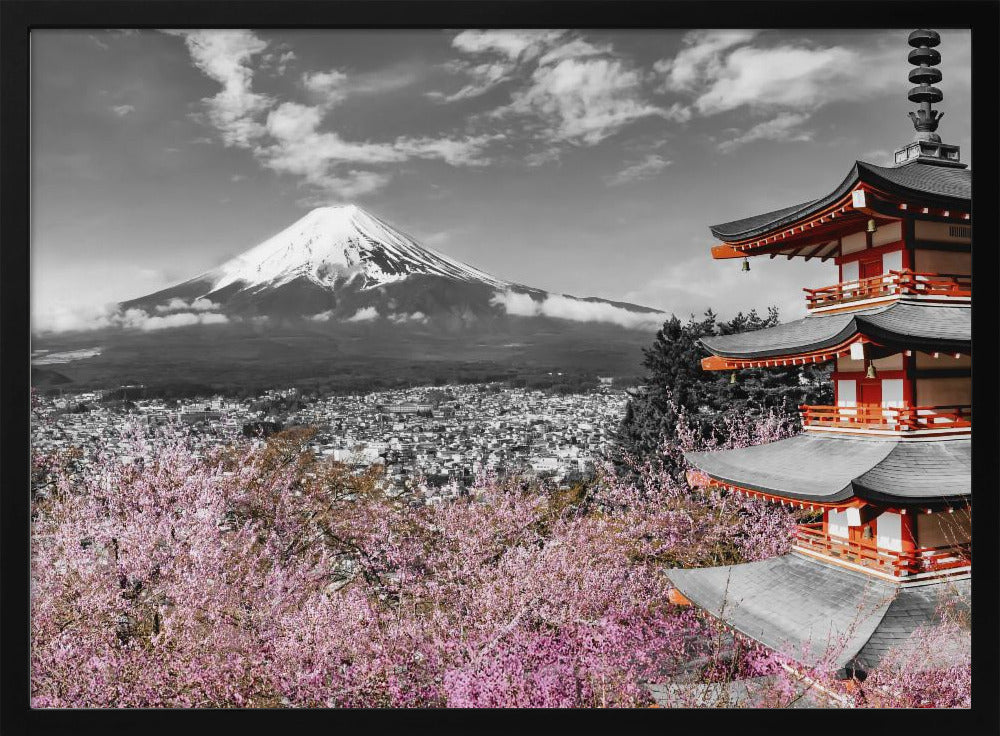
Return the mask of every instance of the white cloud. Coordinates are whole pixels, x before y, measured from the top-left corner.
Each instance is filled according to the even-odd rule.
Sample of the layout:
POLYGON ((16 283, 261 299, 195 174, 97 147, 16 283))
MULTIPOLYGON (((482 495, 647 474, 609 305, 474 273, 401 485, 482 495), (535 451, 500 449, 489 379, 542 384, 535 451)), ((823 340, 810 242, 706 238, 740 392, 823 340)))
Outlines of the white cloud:
POLYGON ((477 97, 489 91, 508 78, 516 65, 505 61, 495 61, 486 63, 463 66, 464 73, 471 78, 471 82, 452 94, 448 95, 435 91, 427 93, 428 97, 444 102, 452 102, 477 97))
MULTIPOLYGON (((253 60, 264 52, 268 44, 250 31, 170 31, 183 37, 196 68, 224 86, 217 96, 203 100, 209 122, 218 129, 225 144, 250 149, 262 166, 278 173, 297 176, 319 196, 350 199, 380 189, 391 180, 391 174, 376 168, 417 158, 440 160, 454 166, 481 166, 488 162, 481 152, 496 136, 450 136, 410 138, 402 137, 392 142, 346 141, 335 131, 321 129, 331 108, 349 94, 375 94, 413 82, 415 71, 401 68, 387 70, 385 74, 369 73, 350 75, 337 69, 303 74, 302 83, 318 104, 310 105, 277 99, 252 91, 253 60)), ((288 51, 277 58, 286 63, 295 57, 288 51)), ((273 63, 274 52, 264 57, 273 63)))
POLYGON ((117 305, 113 304, 95 306, 54 304, 42 311, 32 310, 31 319, 32 331, 36 333, 54 333, 76 331, 88 331, 112 327, 112 318, 117 311, 117 305))
POLYGON ((123 117, 135 111, 135 106, 128 104, 124 104, 122 105, 118 105, 111 108, 114 113, 119 117, 123 117))
POLYGON ((167 302, 156 306, 155 311, 160 314, 171 312, 184 311, 191 311, 202 312, 213 311, 219 309, 220 305, 202 297, 189 302, 176 297, 171 299, 167 302))
POLYGON ((376 165, 401 162, 414 158, 438 159, 454 166, 478 166, 487 163, 481 152, 495 137, 489 136, 470 137, 463 139, 439 138, 399 138, 393 143, 347 142, 334 132, 322 132, 318 130, 323 114, 320 108, 288 102, 281 105, 269 114, 266 127, 274 142, 257 148, 257 154, 266 167, 278 172, 297 175, 316 187, 348 197, 366 193, 384 186, 390 179, 389 174, 355 169, 345 173, 342 167, 353 164, 376 165))
POLYGON ((416 322, 422 324, 427 322, 428 318, 423 312, 418 311, 411 314, 401 313, 394 313, 389 315, 389 320, 396 324, 404 324, 412 322, 416 322))
POLYGON ((556 46, 542 56, 538 61, 539 65, 549 65, 570 58, 581 58, 613 54, 613 49, 609 44, 595 45, 582 38, 574 38, 566 43, 556 46))
POLYGON ((302 86, 312 96, 315 103, 325 108, 331 108, 350 96, 363 95, 376 95, 396 91, 413 84, 421 78, 424 72, 421 64, 400 64, 372 71, 360 72, 333 69, 327 71, 307 72, 302 75, 302 86))
POLYGON ((333 316, 333 310, 329 310, 310 316, 309 319, 313 321, 320 322, 326 322, 330 320, 333 316))
POLYGON ((342 72, 334 69, 326 72, 305 73, 302 78, 303 86, 310 92, 318 97, 323 105, 332 106, 346 98, 346 83, 349 76, 342 72))
POLYGON ((689 32, 684 39, 684 46, 673 59, 662 60, 654 64, 654 70, 663 77, 660 91, 679 93, 690 98, 692 108, 702 115, 713 115, 745 107, 776 111, 789 111, 812 114, 819 106, 842 100, 860 100, 898 87, 899 48, 897 38, 885 36, 854 49, 839 45, 826 46, 783 43, 766 47, 758 30, 711 30, 689 32))
POLYGON ((510 105, 496 112, 502 115, 510 112, 535 115, 547 123, 549 139, 593 145, 612 135, 629 123, 644 117, 657 116, 677 119, 681 114, 679 108, 672 111, 653 105, 645 99, 645 75, 622 60, 614 58, 564 58, 552 65, 539 66, 533 73, 530 86, 514 94, 510 105))
POLYGON ((629 329, 655 329, 662 325, 665 315, 657 312, 635 312, 604 302, 593 302, 563 295, 551 294, 539 302, 527 294, 511 291, 494 293, 490 303, 502 307, 510 315, 527 317, 540 316, 584 322, 602 322, 616 324, 629 329))
POLYGON ((371 321, 379 318, 379 314, 377 308, 370 306, 359 309, 354 315, 353 315, 345 320, 349 322, 356 322, 371 321))
POLYGON ((266 124, 267 132, 273 137, 283 141, 295 141, 315 133, 323 117, 323 111, 317 107, 313 107, 286 101, 268 114, 266 124))
POLYGON ((276 62, 276 71, 278 75, 283 75, 290 63, 298 58, 295 53, 290 50, 279 55, 276 62))
POLYGON ((747 105, 753 107, 783 107, 795 109, 813 109, 819 105, 839 99, 855 99, 859 93, 859 80, 877 73, 877 69, 866 69, 860 52, 842 47, 808 48, 785 45, 771 48, 741 47, 731 52, 717 69, 712 70, 708 87, 695 100, 694 105, 701 114, 714 114, 747 105))
MULTIPOLYGON (((204 313, 180 312, 164 316, 157 316, 135 319, 125 326, 135 327, 144 331, 150 331, 202 324, 220 324, 229 322, 228 316, 218 313, 204 313)), ((131 312, 136 310, 128 310, 131 312)))
POLYGON ((750 41, 758 34, 754 30, 700 30, 689 32, 683 39, 685 46, 672 60, 662 60, 654 63, 654 70, 664 75, 663 86, 665 90, 676 91, 693 89, 707 77, 713 78, 718 74, 721 63, 721 54, 727 49, 750 41))
POLYGON ((633 181, 652 178, 673 163, 657 154, 650 153, 642 160, 626 167, 605 179, 606 183, 612 186, 618 186, 633 181))
POLYGON ((795 130, 810 118, 807 114, 787 113, 780 114, 774 118, 755 125, 737 137, 720 142, 717 148, 724 153, 730 153, 746 143, 758 140, 789 141, 804 141, 811 140, 813 136, 811 131, 795 130))
POLYGON ((510 80, 521 65, 535 58, 563 36, 565 31, 497 30, 467 30, 456 35, 452 40, 452 46, 463 53, 486 58, 478 62, 450 62, 445 67, 460 72, 469 78, 469 82, 456 92, 448 95, 435 91, 427 93, 428 97, 445 103, 473 98, 482 95, 502 83, 510 80))
POLYGON ((173 31, 169 32, 183 37, 195 66, 207 76, 222 85, 223 89, 213 97, 204 99, 209 120, 220 133, 226 145, 247 148, 264 134, 264 128, 256 118, 270 106, 272 101, 268 96, 253 92, 251 86, 253 75, 251 60, 266 49, 267 43, 248 30, 201 30, 197 31, 173 31))
POLYGON ((511 60, 522 58, 530 58, 538 54, 543 47, 561 37, 566 31, 550 30, 465 30, 455 36, 452 41, 452 47, 470 54, 480 54, 486 52, 496 53, 511 60))
POLYGON ((32 314, 32 329, 37 333, 51 333, 83 331, 118 328, 148 331, 200 324, 220 324, 230 322, 226 315, 210 310, 219 306, 201 298, 188 305, 182 300, 176 299, 165 305, 159 305, 155 311, 159 314, 151 315, 142 309, 132 308, 123 311, 114 303, 97 306, 56 306, 41 314, 32 314), (195 310, 164 313, 178 307, 195 310), (162 308, 169 305, 168 309, 162 308))
POLYGON ((399 138, 395 144, 395 149, 409 156, 420 158, 439 159, 453 166, 482 166, 490 163, 489 159, 483 157, 483 149, 500 136, 481 135, 462 138, 399 138))

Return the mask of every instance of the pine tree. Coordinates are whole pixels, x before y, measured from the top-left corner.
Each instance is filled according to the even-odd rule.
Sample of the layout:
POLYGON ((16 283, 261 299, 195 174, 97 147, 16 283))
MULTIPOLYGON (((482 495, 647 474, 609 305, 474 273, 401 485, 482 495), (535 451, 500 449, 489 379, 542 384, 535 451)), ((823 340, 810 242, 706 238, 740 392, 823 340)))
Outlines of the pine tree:
POLYGON ((617 436, 618 447, 640 460, 664 460, 658 456, 664 439, 673 437, 681 410, 703 436, 724 440, 724 418, 735 413, 750 419, 769 410, 776 410, 797 420, 797 406, 803 403, 832 403, 827 368, 813 365, 793 368, 746 369, 738 372, 734 383, 730 371, 704 371, 700 360, 710 353, 698 342, 702 337, 731 334, 770 327, 778 324, 778 310, 772 306, 764 318, 754 310, 745 314, 741 312, 728 322, 720 322, 711 310, 706 311, 703 319, 695 320, 693 315, 685 325, 673 314, 657 333, 652 345, 644 350, 645 376, 640 386, 632 391, 617 436))

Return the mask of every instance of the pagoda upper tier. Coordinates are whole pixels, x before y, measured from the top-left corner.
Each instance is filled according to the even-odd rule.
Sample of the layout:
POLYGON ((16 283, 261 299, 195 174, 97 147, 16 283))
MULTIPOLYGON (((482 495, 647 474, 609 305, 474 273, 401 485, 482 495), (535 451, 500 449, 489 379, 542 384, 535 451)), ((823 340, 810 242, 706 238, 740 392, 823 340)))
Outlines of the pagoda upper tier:
POLYGON ((714 370, 800 365, 849 356, 860 347, 869 358, 905 351, 919 351, 935 355, 961 356, 971 353, 971 307, 967 305, 940 305, 898 301, 889 305, 857 311, 810 315, 798 320, 755 331, 703 338, 701 342, 713 355, 702 360, 703 369, 714 370))
POLYGON ((858 160, 839 186, 827 195, 804 203, 710 227, 711 231, 723 244, 713 247, 712 254, 715 259, 736 258, 760 255, 830 259, 845 255, 844 237, 872 227, 870 220, 874 220, 874 228, 896 222, 918 219, 923 222, 957 226, 968 225, 971 220, 972 173, 961 165, 949 165, 945 162, 925 163, 919 159, 894 167, 884 167, 858 160))

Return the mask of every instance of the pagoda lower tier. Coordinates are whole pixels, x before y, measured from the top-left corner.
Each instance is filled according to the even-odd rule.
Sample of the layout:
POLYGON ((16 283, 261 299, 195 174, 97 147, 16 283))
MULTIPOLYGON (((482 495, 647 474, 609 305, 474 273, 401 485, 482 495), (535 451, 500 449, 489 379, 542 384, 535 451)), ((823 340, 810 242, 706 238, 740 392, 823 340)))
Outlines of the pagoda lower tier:
MULTIPOLYGON (((890 651, 905 643, 917 629, 939 623, 943 609, 967 610, 971 587, 969 579, 904 587, 850 570, 833 566, 796 552, 774 558, 739 565, 694 569, 673 569, 666 574, 688 602, 695 604, 739 632, 808 667, 828 665, 842 678, 869 671, 890 651)), ((961 652, 936 651, 926 665, 948 664, 959 657, 961 652)))
POLYGON ((774 502, 814 517, 797 527, 792 549, 827 564, 903 585, 967 577, 971 570, 971 438, 936 438, 917 442, 898 437, 861 437, 804 433, 784 440, 735 450, 686 453, 686 459, 696 470, 689 472, 689 483, 774 502))

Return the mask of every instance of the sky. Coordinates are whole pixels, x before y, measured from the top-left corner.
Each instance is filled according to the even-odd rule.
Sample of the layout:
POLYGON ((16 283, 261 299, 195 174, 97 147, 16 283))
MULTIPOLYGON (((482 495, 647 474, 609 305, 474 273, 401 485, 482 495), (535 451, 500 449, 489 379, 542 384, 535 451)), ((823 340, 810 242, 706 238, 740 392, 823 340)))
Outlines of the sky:
MULTIPOLYGON (((32 323, 37 330, 79 327, 113 303, 154 292, 211 269, 283 229, 316 206, 355 203, 440 251, 504 279, 559 293, 628 301, 688 317, 710 307, 722 316, 776 304, 786 320, 806 313, 801 288, 836 282, 834 265, 754 258, 749 274, 735 261, 712 261, 709 226, 811 200, 834 190, 857 159, 883 164, 915 133, 907 115, 908 29, 896 30, 486 31, 48 30, 32 32, 32 323)), ((971 162, 971 33, 942 30, 942 139, 962 146, 962 161, 971 162)))

